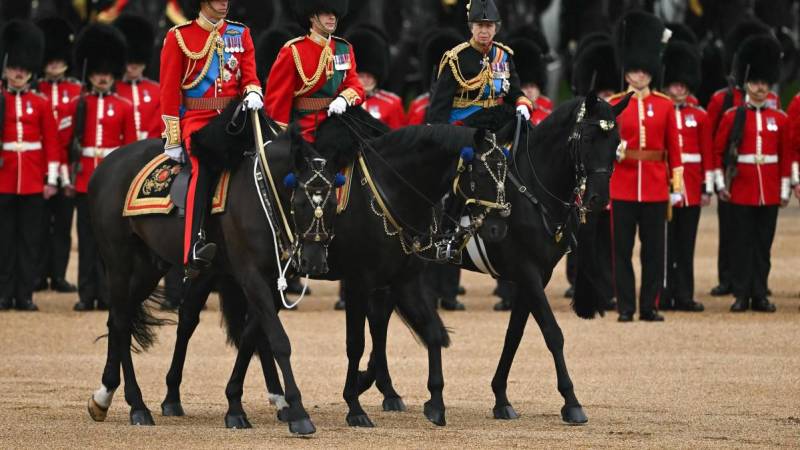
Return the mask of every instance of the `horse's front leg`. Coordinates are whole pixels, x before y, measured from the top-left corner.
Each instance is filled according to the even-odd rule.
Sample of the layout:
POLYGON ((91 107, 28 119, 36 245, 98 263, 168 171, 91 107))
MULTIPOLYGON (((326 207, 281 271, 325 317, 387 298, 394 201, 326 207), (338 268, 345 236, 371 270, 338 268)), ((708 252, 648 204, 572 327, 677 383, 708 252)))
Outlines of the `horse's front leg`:
POLYGON ((517 296, 512 303, 512 307, 502 352, 491 386, 496 399, 493 414, 495 419, 516 420, 519 416, 510 403, 507 396, 507 389, 508 379, 513 361, 523 336, 529 313, 528 303, 521 298, 522 289, 516 289, 517 296))
POLYGON ((365 288, 363 280, 346 280, 344 284, 346 301, 345 305, 346 315, 346 350, 348 361, 348 369, 343 393, 343 397, 347 404, 349 409, 346 419, 348 425, 352 427, 374 427, 373 423, 362 407, 359 400, 359 388, 358 384, 359 366, 364 351, 365 343, 364 324, 366 317, 368 295, 372 289, 365 288))
POLYGON ((402 399, 393 386, 388 367, 386 348, 387 342, 388 326, 395 304, 393 295, 389 295, 386 289, 375 290, 369 297, 368 321, 372 342, 372 350, 366 372, 359 372, 359 393, 366 391, 374 380, 379 391, 384 395, 383 406, 383 411, 406 411, 406 406, 402 399))

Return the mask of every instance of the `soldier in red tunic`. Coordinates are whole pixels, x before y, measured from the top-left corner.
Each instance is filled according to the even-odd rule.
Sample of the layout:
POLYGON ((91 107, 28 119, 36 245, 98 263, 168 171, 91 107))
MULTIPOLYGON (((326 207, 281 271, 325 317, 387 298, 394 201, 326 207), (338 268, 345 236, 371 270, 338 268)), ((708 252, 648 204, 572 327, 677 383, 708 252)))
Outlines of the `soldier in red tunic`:
POLYGON ((347 0, 303 0, 293 2, 295 16, 302 27, 309 30, 309 34, 288 41, 278 54, 269 74, 265 96, 265 109, 268 115, 284 128, 291 121, 298 121, 303 138, 310 142, 315 142, 314 131, 331 114, 341 114, 349 107, 361 105, 365 96, 358 74, 352 46, 346 41, 333 35, 339 21, 347 12, 347 0))
POLYGON ((207 168, 200 165, 196 157, 192 156, 190 136, 218 115, 229 103, 243 98, 245 109, 260 110, 263 105, 261 89, 256 73, 254 47, 250 31, 245 25, 225 19, 228 11, 228 0, 192 0, 189 5, 200 11, 196 19, 172 28, 167 34, 161 54, 160 78, 161 92, 161 114, 164 125, 165 153, 175 160, 182 161, 185 148, 191 161, 192 175, 187 196, 184 241, 186 276, 192 278, 210 264, 216 252, 216 244, 206 242, 202 224, 209 206, 212 177, 207 168))
POLYGON ((107 299, 103 265, 92 229, 88 201, 88 183, 95 169, 106 156, 120 147, 136 141, 132 104, 113 92, 114 79, 123 75, 126 51, 124 36, 113 26, 102 24, 95 24, 84 28, 77 38, 75 46, 75 63, 81 67, 85 66, 89 91, 73 99, 59 109, 59 132, 62 146, 69 151, 74 166, 79 247, 78 290, 79 300, 73 308, 78 311, 107 308, 107 299))
POLYGON ((138 140, 160 137, 162 124, 160 117, 160 88, 158 83, 143 76, 148 64, 152 61, 155 36, 155 30, 148 20, 141 16, 130 14, 122 14, 112 24, 125 35, 127 46, 127 57, 125 73, 121 79, 116 81, 115 86, 116 93, 132 103, 134 110, 134 121, 138 140))
POLYGON ((780 72, 781 50, 780 43, 771 36, 761 35, 747 38, 738 51, 735 70, 744 82, 746 93, 745 104, 727 110, 723 116, 714 140, 717 167, 721 173, 725 167, 726 177, 719 179, 718 191, 721 199, 730 202, 732 226, 732 286, 735 299, 730 311, 739 312, 751 309, 755 311, 773 312, 777 309, 768 299, 767 281, 770 269, 770 253, 776 227, 779 206, 787 206, 791 192, 790 178, 791 168, 797 157, 791 148, 789 123, 785 113, 768 105, 769 87, 778 81, 780 72))
POLYGON ((14 307, 19 310, 34 311, 38 309, 32 300, 36 269, 42 242, 42 227, 45 210, 45 201, 57 193, 58 171, 61 158, 52 110, 46 98, 30 89, 31 76, 40 70, 44 51, 44 35, 34 24, 28 21, 12 20, 4 26, 0 35, 0 54, 6 60, 3 75, 6 84, 0 94, 0 142, 2 146, 0 153, 0 311, 14 307))
MULTIPOLYGON (((65 277, 70 255, 72 240, 72 227, 74 212, 74 189, 66 159, 61 162, 59 173, 60 188, 58 193, 46 202, 46 207, 42 256, 39 264, 37 289, 43 290, 48 288, 48 279, 50 288, 58 292, 71 293, 77 290, 75 286, 67 281, 65 277)), ((37 25, 45 35, 44 77, 39 81, 37 90, 47 97, 57 123, 59 119, 58 114, 58 106, 66 104, 81 92, 81 84, 78 80, 66 76, 71 58, 71 52, 74 39, 74 31, 66 20, 59 17, 51 17, 38 20, 37 25)))
POLYGON ((667 292, 662 299, 659 306, 660 310, 673 309, 687 311, 703 311, 705 306, 694 299, 694 254, 701 206, 708 206, 713 190, 713 176, 714 170, 711 128, 704 108, 690 102, 690 93, 700 86, 701 73, 699 52, 689 42, 669 42, 664 55, 664 83, 667 93, 674 102, 674 113, 678 129, 678 144, 684 169, 685 196, 682 203, 674 205, 673 215, 668 227, 668 250, 667 292))
MULTIPOLYGON (((661 54, 664 43, 669 39, 669 33, 659 18, 645 12, 631 12, 622 18, 619 52, 626 81, 633 96, 628 107, 616 118, 623 142, 610 184, 615 252, 614 265, 620 322, 631 322, 636 309, 635 294, 635 278, 631 256, 638 227, 641 245, 642 279, 639 300, 641 321, 663 321, 664 317, 657 312, 658 302, 662 293, 665 263, 665 228, 669 201, 678 202, 683 196, 682 167, 673 103, 669 97, 650 89, 652 75, 661 72, 661 54), (672 174, 673 195, 669 186, 670 170, 672 174)), ((625 94, 619 94, 609 99, 612 104, 619 102, 625 94)))
POLYGON ((392 129, 397 129, 406 125, 405 111, 402 100, 399 96, 393 93, 379 88, 387 78, 389 69, 389 47, 385 37, 368 28, 358 28, 348 33, 348 39, 353 47, 355 56, 358 62, 358 76, 365 91, 365 99, 361 106, 374 117, 382 122, 392 129))

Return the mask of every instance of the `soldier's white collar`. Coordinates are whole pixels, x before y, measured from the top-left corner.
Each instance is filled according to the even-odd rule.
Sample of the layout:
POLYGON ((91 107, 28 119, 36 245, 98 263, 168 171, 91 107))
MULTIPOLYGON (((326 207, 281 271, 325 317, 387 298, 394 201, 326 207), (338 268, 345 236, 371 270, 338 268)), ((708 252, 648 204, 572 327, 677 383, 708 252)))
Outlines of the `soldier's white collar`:
POLYGON ((215 29, 219 29, 225 22, 224 18, 219 20, 215 23, 201 13, 200 12, 196 21, 200 27, 209 32, 215 29))

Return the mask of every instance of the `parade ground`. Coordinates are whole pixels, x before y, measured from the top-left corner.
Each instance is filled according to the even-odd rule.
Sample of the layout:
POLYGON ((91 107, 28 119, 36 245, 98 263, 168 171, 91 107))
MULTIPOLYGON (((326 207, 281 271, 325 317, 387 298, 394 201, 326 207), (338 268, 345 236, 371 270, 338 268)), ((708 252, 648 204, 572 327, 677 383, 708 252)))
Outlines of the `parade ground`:
MULTIPOLYGON (((409 407, 405 413, 386 413, 381 410, 382 397, 374 389, 362 396, 362 403, 377 427, 369 430, 346 427, 342 391, 346 369, 344 313, 332 311, 338 287, 333 283, 313 282, 313 294, 295 311, 280 314, 292 341, 292 362, 305 405, 318 430, 311 438, 292 438, 268 403, 259 364, 252 364, 245 387, 244 405, 254 429, 228 431, 222 422, 227 406, 224 390, 234 359, 234 350, 226 345, 216 296, 211 299, 189 348, 182 391, 186 418, 161 417, 159 407, 166 390, 164 382, 175 338, 175 326, 164 326, 158 333, 159 341, 149 353, 134 356, 137 378, 157 426, 138 428, 128 426, 128 407, 119 388, 105 423, 93 423, 85 409, 90 394, 98 388, 106 354, 106 340, 94 340, 105 332, 107 312, 73 313, 74 295, 38 293, 39 313, 0 312, 0 448, 266 448, 270 447, 371 448, 499 448, 522 447, 561 448, 636 447, 674 448, 739 447, 800 447, 800 287, 800 210, 795 199, 790 207, 781 211, 773 253, 770 284, 778 310, 775 314, 728 312, 732 298, 711 298, 706 294, 716 281, 716 217, 713 206, 703 212, 696 259, 697 299, 706 305, 705 313, 667 312, 665 323, 618 323, 616 312, 590 322, 576 318, 563 294, 566 287, 563 260, 547 290, 565 337, 566 357, 577 395, 590 419, 586 426, 565 426, 560 419, 561 398, 557 391, 553 362, 535 322, 531 319, 510 376, 509 399, 522 417, 515 421, 497 421, 492 418, 493 397, 490 384, 502 346, 509 313, 492 312, 494 282, 487 275, 464 274, 466 312, 442 312, 444 322, 452 331, 452 347, 443 352, 448 426, 439 429, 424 418, 421 407, 426 399, 427 354, 395 316, 389 332, 389 363, 395 386, 409 407)), ((78 255, 74 251, 68 278, 74 282, 78 255)))

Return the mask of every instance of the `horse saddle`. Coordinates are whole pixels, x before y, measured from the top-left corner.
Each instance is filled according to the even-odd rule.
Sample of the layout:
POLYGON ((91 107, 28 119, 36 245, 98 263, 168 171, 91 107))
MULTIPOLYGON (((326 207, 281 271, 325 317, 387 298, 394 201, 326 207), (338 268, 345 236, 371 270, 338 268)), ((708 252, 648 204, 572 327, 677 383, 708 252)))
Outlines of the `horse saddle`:
MULTIPOLYGON (((177 207, 181 216, 185 207, 191 168, 190 164, 182 165, 161 153, 145 165, 134 178, 129 188, 123 210, 123 216, 131 216, 160 214, 164 215, 169 214, 177 207)), ((211 214, 219 214, 225 211, 228 190, 230 179, 230 171, 224 171, 219 177, 212 200, 211 214)))

